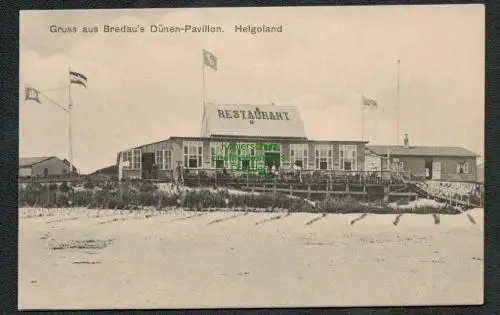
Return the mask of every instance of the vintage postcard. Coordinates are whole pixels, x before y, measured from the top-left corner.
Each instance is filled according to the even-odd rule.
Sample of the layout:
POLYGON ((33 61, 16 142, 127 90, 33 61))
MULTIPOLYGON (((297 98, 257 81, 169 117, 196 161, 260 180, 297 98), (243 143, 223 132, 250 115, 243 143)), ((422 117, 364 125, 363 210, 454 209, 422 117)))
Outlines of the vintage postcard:
POLYGON ((483 5, 446 5, 438 6, 388 6, 22 11, 20 16, 19 309, 118 309, 463 305, 483 303, 483 274, 485 10, 483 5))

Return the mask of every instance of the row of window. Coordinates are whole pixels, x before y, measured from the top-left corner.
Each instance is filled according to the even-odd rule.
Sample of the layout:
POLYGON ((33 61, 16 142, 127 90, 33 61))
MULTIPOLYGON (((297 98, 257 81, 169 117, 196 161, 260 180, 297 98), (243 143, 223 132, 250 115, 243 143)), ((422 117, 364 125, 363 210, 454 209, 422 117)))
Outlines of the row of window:
MULTIPOLYGON (((403 172, 404 170, 404 162, 399 160, 400 159, 395 158, 392 162, 392 171, 397 172, 403 172)), ((469 174, 469 163, 464 162, 466 163, 457 163, 456 173, 459 174, 469 174)), ((430 173, 429 175, 430 170, 426 168, 426 176, 430 176, 430 173)))
MULTIPOLYGON (((188 141, 184 143, 184 164, 189 168, 202 168, 203 146, 202 142, 190 142, 188 141)), ((329 170, 333 169, 333 145, 315 145, 315 169, 324 170, 329 170)), ((339 170, 357 170, 357 147, 354 145, 340 145, 339 156, 339 170)), ((254 148, 245 148, 231 149, 227 147, 223 147, 220 142, 214 142, 210 144, 210 152, 211 156, 227 157, 234 156, 255 156, 256 153, 254 148)), ((304 169, 308 169, 309 163, 309 144, 290 144, 290 164, 299 166, 304 169)), ((158 168, 162 170, 173 168, 173 158, 171 150, 157 150, 155 153, 155 162, 158 168)), ((141 169, 141 149, 134 149, 123 153, 123 160, 130 169, 141 169)), ((261 167, 265 165, 265 161, 248 159, 250 160, 237 161, 239 167, 261 167)), ((229 168, 231 163, 230 158, 223 159, 211 159, 211 168, 229 168)), ((395 157, 392 162, 392 171, 400 172, 404 171, 404 163, 395 157)), ((456 170, 457 174, 469 174, 469 163, 458 163, 456 170)), ((278 145, 273 151, 277 153, 281 153, 281 149, 278 145)))
MULTIPOLYGON (((214 142, 210 143, 210 156, 218 158, 211 158, 211 168, 230 168, 233 157, 250 156, 256 156, 256 152, 254 148, 245 147, 234 149, 224 146, 219 142, 214 142)), ((203 142, 185 141, 183 147, 183 164, 189 168, 202 168, 203 164, 203 142)), ((333 145, 315 145, 315 169, 324 170, 334 170, 333 145)), ((341 145, 339 152, 339 170, 357 170, 357 145, 341 145)), ((290 164, 299 166, 304 169, 308 169, 309 165, 309 144, 290 144, 290 164)), ((125 166, 131 169, 141 169, 141 149, 134 149, 123 153, 123 161, 125 166)), ((155 152, 155 162, 158 168, 162 170, 173 168, 173 159, 171 150, 159 150, 155 152)), ((260 167, 264 166, 266 162, 260 159, 254 159, 251 158, 242 160, 237 158, 238 167, 260 167)), ((281 149, 279 145, 265 152, 268 154, 276 153, 281 154, 281 149)), ((281 158, 275 161, 281 165, 281 158)))

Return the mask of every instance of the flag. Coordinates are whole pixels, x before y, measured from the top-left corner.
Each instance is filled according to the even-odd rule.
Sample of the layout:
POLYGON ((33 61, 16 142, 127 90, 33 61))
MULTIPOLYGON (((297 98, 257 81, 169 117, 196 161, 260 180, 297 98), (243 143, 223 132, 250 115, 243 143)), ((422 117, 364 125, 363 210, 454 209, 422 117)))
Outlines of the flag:
POLYGON ((26 88, 25 86, 25 100, 32 100, 37 102, 41 105, 41 101, 39 99, 39 91, 31 87, 27 86, 26 88))
POLYGON ((70 82, 73 84, 79 84, 87 88, 87 77, 80 73, 72 71, 69 72, 70 78, 70 82))
POLYGON ((208 50, 203 49, 203 60, 205 65, 209 67, 210 67, 216 71, 217 71, 217 59, 215 55, 210 52, 206 51, 208 50))
POLYGON ((367 108, 369 108, 376 109, 378 106, 378 104, 376 100, 365 98, 363 95, 362 97, 362 105, 367 108))

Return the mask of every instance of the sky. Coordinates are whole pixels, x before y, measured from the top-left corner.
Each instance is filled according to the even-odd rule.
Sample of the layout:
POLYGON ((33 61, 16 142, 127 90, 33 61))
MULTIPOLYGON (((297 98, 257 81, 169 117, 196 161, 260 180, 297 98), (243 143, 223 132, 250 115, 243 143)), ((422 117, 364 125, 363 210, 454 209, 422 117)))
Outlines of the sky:
POLYGON ((46 96, 64 106, 68 104, 68 68, 88 77, 88 89, 72 84, 73 114, 73 162, 81 173, 88 173, 116 163, 117 153, 122 150, 175 136, 199 136, 203 98, 203 75, 202 50, 206 49, 217 57, 218 71, 205 68, 205 101, 224 104, 293 105, 300 109, 307 136, 311 139, 362 140, 361 95, 378 101, 378 109, 364 111, 364 139, 372 144, 401 144, 406 132, 412 145, 441 146, 461 146, 482 156, 484 152, 485 22, 484 5, 440 5, 436 6, 402 6, 170 9, 22 11, 20 21, 20 156, 49 156, 68 157, 68 115, 49 101, 46 96), (179 25, 221 25, 224 33, 150 33, 150 24, 179 25), (282 32, 253 34, 234 32, 235 25, 282 25, 282 32), (102 32, 104 26, 143 25, 145 33, 112 34, 102 32), (51 33, 50 25, 61 27, 99 27, 99 33, 51 33), (29 85, 43 92, 41 104, 25 100, 24 85, 29 85), (398 115, 400 128, 397 136, 398 115))

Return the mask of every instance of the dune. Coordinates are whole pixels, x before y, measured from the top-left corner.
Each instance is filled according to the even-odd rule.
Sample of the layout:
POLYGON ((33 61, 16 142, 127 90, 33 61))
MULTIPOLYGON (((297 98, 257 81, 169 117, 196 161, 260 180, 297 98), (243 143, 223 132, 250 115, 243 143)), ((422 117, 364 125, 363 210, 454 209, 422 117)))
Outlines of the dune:
POLYGON ((395 226, 396 215, 355 214, 273 213, 247 213, 239 211, 217 211, 205 212, 170 210, 161 211, 147 210, 138 211, 71 209, 44 209, 22 208, 19 214, 19 309, 183 308, 375 306, 477 304, 483 303, 483 209, 476 209, 457 215, 440 216, 440 224, 436 224, 432 215, 403 214, 395 226), (470 222, 468 214, 474 217, 476 224, 470 222))

